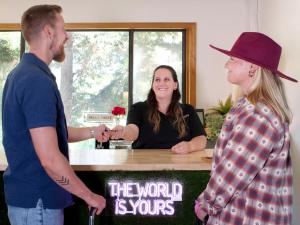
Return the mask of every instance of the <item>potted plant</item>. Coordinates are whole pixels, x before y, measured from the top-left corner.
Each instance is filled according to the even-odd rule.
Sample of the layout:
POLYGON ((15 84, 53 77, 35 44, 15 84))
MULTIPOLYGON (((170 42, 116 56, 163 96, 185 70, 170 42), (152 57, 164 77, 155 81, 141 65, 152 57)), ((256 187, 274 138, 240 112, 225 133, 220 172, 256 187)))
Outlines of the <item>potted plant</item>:
POLYGON ((205 128, 207 135, 208 142, 207 145, 208 148, 213 148, 218 137, 220 133, 222 126, 223 123, 227 113, 228 113, 231 108, 233 104, 231 97, 231 95, 229 95, 225 101, 219 100, 217 106, 210 108, 205 115, 205 128))

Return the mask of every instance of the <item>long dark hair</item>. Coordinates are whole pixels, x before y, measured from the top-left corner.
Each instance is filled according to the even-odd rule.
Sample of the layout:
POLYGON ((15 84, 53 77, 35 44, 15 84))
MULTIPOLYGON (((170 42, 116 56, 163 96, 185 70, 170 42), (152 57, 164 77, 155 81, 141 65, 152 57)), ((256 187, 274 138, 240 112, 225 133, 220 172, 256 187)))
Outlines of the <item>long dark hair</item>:
MULTIPOLYGON (((176 72, 171 66, 165 65, 161 65, 157 67, 156 67, 153 73, 152 83, 151 88, 148 94, 147 101, 149 111, 148 118, 149 122, 153 125, 153 130, 156 134, 159 131, 160 127, 160 119, 161 121, 160 115, 158 109, 158 104, 155 93, 152 88, 156 71, 160 69, 166 69, 170 71, 172 76, 173 80, 178 83, 178 80, 176 72)), ((170 105, 168 107, 166 115, 171 117, 174 121, 174 125, 177 129, 179 133, 180 138, 186 135, 186 125, 185 121, 183 117, 183 113, 179 103, 181 96, 179 89, 180 88, 176 88, 173 92, 170 105)))

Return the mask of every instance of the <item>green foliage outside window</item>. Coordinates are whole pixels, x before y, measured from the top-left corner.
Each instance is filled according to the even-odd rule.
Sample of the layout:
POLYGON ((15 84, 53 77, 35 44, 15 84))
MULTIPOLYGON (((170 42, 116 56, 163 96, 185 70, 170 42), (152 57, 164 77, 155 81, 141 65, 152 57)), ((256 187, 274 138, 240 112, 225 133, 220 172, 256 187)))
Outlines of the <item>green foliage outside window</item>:
POLYGON ((179 81, 180 89, 181 91, 182 83, 181 85, 182 69, 182 32, 151 32, 145 31, 147 32, 136 32, 134 42, 134 71, 133 98, 133 102, 144 101, 147 97, 148 92, 151 86, 152 77, 154 68, 162 64, 170 65, 174 68, 177 73, 179 81))
MULTIPOLYGON (((55 76, 60 90, 64 106, 67 122, 69 126, 95 126, 99 124, 88 124, 84 119, 84 112, 111 112, 112 108, 116 106, 120 106, 125 108, 128 113, 129 104, 129 64, 133 63, 133 102, 142 101, 146 99, 147 93, 151 86, 152 75, 154 68, 161 64, 167 64, 173 66, 178 74, 179 82, 181 88, 182 68, 182 44, 183 37, 181 31, 135 31, 133 43, 133 61, 129 61, 129 31, 68 31, 69 39, 65 47, 66 58, 63 63, 52 62, 50 65, 51 70, 55 76)), ((0 32, 0 62, 1 86, 2 88, 7 75, 10 71, 19 61, 20 49, 20 32, 0 32)), ((70 144, 74 148, 94 148, 94 141, 90 140, 76 145, 70 144)), ((24 47, 28 52, 28 45, 24 47)))
MULTIPOLYGON (((2 99, 2 92, 6 78, 8 74, 14 66, 18 63, 19 59, 20 49, 20 43, 19 45, 20 39, 20 32, 1 32, 0 35, 0 99, 2 99)), ((0 137, 2 141, 2 129, 0 129, 0 137)), ((2 118, 2 110, 0 110, 0 115, 2 118)), ((0 120, 0 125, 2 128, 2 120, 0 120)), ((0 145, 0 151, 4 148, 0 145)))

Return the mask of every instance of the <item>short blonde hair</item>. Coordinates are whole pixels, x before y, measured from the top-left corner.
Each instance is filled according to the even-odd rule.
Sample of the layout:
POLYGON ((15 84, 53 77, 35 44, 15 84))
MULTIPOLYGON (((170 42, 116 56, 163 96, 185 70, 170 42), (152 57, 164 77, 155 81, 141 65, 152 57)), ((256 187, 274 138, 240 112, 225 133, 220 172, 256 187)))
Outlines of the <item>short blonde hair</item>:
POLYGON ((51 27, 55 27, 56 17, 56 15, 61 13, 62 12, 62 8, 60 6, 56 5, 36 5, 31 7, 25 11, 22 17, 21 24, 21 28, 24 39, 28 42, 30 42, 36 36, 39 34, 45 25, 50 25, 51 27))
POLYGON ((259 102, 261 102, 271 107, 271 108, 281 119, 284 122, 290 123, 292 119, 292 114, 289 108, 287 101, 284 87, 283 83, 279 77, 275 74, 273 74, 270 70, 263 68, 259 67, 256 72, 254 81, 252 85, 249 90, 247 97, 250 102, 255 105, 259 102))

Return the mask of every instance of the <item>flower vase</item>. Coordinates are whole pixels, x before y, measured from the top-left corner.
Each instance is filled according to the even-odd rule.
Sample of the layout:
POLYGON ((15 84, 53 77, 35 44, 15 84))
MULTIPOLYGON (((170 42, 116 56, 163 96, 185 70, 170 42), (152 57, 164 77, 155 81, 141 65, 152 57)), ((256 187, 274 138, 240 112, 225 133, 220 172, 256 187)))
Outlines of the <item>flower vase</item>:
POLYGON ((116 126, 120 125, 120 121, 121 119, 120 115, 116 115, 114 118, 115 122, 115 126, 116 126))
POLYGON ((115 126, 120 125, 122 117, 123 116, 125 115, 125 108, 117 106, 115 107, 114 107, 112 111, 112 115, 114 115, 114 118, 115 126))

